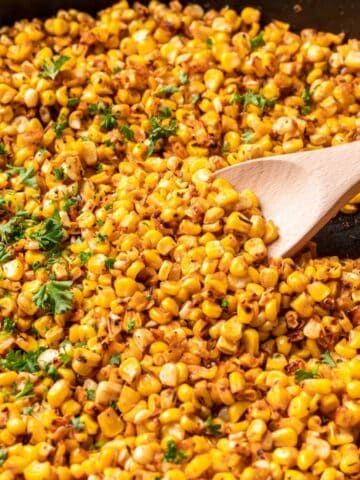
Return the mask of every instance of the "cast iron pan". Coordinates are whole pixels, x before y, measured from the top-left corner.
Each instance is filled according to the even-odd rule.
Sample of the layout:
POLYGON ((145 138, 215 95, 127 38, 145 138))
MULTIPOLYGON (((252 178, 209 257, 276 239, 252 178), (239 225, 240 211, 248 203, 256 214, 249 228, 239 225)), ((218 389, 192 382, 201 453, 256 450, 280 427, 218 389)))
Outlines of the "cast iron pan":
MULTIPOLYGON (((242 0, 193 0, 192 3, 200 3, 206 8, 220 8, 226 5, 238 10, 247 5, 262 9, 262 18, 264 22, 276 19, 290 23, 292 29, 297 30, 310 27, 336 33, 345 32, 349 38, 360 38, 360 0, 242 0)), ((46 17, 53 15, 59 9, 75 8, 94 14, 99 10, 112 4, 117 0, 0 0, 0 25, 8 25, 21 18, 46 17)), ((350 215, 339 214, 327 225, 320 232, 315 238, 320 256, 335 255, 354 258, 360 257, 360 214, 350 215)), ((181 0, 189 4, 191 0, 181 0)), ((314 201, 316 201, 316 192, 314 192, 314 201)))

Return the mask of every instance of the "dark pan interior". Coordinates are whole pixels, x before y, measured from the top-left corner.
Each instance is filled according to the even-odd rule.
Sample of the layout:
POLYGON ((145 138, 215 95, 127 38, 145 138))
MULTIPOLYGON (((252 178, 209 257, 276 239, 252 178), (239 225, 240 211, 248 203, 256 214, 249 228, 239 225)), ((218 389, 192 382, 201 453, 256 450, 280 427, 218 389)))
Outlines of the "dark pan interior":
MULTIPOLYGON (((337 33, 345 32, 348 37, 360 38, 360 0, 247 0, 243 1, 231 0, 194 0, 194 3, 200 3, 206 8, 220 8, 226 5, 238 10, 247 5, 260 8, 262 12, 262 17, 265 22, 276 19, 288 22, 294 30, 311 27, 319 30, 337 33)), ((7 25, 21 18, 28 18, 39 17, 44 18, 53 14, 60 9, 76 8, 93 14, 97 11, 112 4, 116 0, 0 0, 0 25, 7 25)), ((319 255, 337 255, 341 257, 350 257, 355 258, 360 257, 360 213, 352 216, 340 214, 333 219, 315 238, 317 242, 319 255)), ((316 195, 314 191, 314 201, 316 201, 316 195)))

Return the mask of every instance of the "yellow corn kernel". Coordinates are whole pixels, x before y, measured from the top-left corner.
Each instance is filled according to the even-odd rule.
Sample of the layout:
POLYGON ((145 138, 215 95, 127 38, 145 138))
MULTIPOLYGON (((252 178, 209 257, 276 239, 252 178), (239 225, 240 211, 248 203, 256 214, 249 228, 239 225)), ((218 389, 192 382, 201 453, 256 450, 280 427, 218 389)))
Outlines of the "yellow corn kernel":
POLYGON ((24 472, 24 476, 25 480, 47 480, 50 478, 51 474, 51 466, 49 462, 42 462, 34 461, 28 465, 25 469, 24 472))

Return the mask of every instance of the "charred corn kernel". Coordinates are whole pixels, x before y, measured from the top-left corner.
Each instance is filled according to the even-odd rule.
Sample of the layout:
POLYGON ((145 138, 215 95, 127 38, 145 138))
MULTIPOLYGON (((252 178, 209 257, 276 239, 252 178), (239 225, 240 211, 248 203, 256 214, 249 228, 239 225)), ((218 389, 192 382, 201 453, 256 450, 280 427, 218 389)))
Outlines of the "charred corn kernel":
POLYGON ((66 380, 60 379, 51 387, 47 394, 47 400, 51 406, 55 408, 60 407, 67 397, 69 397, 71 393, 69 384, 66 380))
POLYGON ((293 429, 289 427, 285 427, 287 428, 282 428, 272 432, 272 438, 275 447, 294 447, 297 445, 298 437, 297 432, 293 429))
POLYGON ((320 282, 313 282, 307 286, 307 290, 310 295, 314 301, 319 302, 323 301, 330 293, 330 289, 324 283, 320 282))
POLYGON ((27 480, 46 480, 50 478, 51 472, 51 467, 49 462, 41 462, 36 461, 32 462, 25 468, 24 473, 24 478, 27 480))
POLYGON ((184 471, 186 478, 195 479, 200 477, 211 467, 212 463, 212 459, 210 454, 202 454, 194 457, 186 466, 184 471))

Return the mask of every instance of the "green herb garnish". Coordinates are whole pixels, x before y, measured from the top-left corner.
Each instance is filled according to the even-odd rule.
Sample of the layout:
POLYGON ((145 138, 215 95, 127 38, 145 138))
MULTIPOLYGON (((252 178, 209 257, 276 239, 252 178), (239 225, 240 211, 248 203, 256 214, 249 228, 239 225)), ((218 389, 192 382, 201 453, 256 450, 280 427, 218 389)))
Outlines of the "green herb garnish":
POLYGON ((222 298, 221 301, 220 306, 221 304, 221 307, 225 309, 229 307, 229 303, 228 299, 224 298, 222 298))
POLYGON ((115 258, 106 258, 104 264, 105 264, 105 268, 109 270, 110 269, 112 269, 116 260, 115 258))
POLYGON ((325 351, 321 356, 321 362, 325 364, 326 364, 332 368, 336 367, 337 365, 336 361, 334 360, 329 351, 325 351))
POLYGON ((206 46, 208 49, 212 49, 214 45, 214 42, 212 38, 208 37, 206 39, 206 46))
POLYGON ((6 249, 5 245, 2 243, 0 243, 0 263, 4 263, 13 258, 13 252, 6 249))
POLYGON ((56 180, 60 180, 64 179, 64 169, 61 167, 54 169, 54 176, 56 180))
POLYGON ((307 115, 310 113, 312 106, 312 95, 309 88, 307 87, 306 87, 303 92, 301 96, 302 99, 304 103, 304 106, 300 108, 302 109, 300 111, 302 115, 307 115))
POLYGON ((134 133, 130 126, 126 124, 122 124, 120 128, 120 132, 127 140, 132 141, 134 140, 134 133))
POLYGON ((119 366, 120 364, 120 356, 119 354, 115 354, 113 355, 112 355, 109 361, 109 364, 112 365, 119 366))
POLYGON ((254 37, 250 39, 250 45, 253 50, 265 45, 265 42, 263 36, 264 36, 264 32, 260 32, 259 34, 254 37))
POLYGON ((259 107, 262 111, 267 108, 273 107, 276 101, 276 98, 270 100, 265 98, 262 94, 257 94, 253 92, 249 91, 244 94, 237 94, 239 93, 234 94, 230 102, 230 104, 238 103, 242 103, 244 109, 249 105, 253 105, 259 107))
POLYGON ((149 147, 147 156, 151 156, 154 152, 156 144, 158 140, 162 139, 166 141, 170 136, 175 134, 177 130, 177 126, 176 122, 173 118, 167 126, 162 125, 161 120, 163 119, 156 117, 150 117, 149 121, 150 121, 151 128, 149 134, 149 147))
POLYGON ((160 88, 160 89, 156 91, 154 95, 157 96, 161 96, 168 97, 175 93, 179 91, 179 88, 175 86, 171 85, 167 85, 160 88))
POLYGON ((67 119, 63 119, 62 121, 55 122, 54 125, 55 134, 57 139, 60 139, 62 136, 62 131, 68 127, 68 123, 67 119))
POLYGON ((182 85, 187 85, 189 82, 188 76, 187 76, 186 72, 182 71, 180 71, 179 74, 179 80, 182 85))
POLYGON ((7 450, 4 448, 0 448, 0 467, 2 466, 7 458, 8 454, 7 450))
POLYGON ((248 144, 252 143, 254 139, 256 134, 252 130, 248 129, 247 129, 243 131, 241 135, 242 139, 244 142, 244 143, 248 144))
POLYGON ((95 390, 93 389, 85 389, 86 395, 87 400, 90 401, 95 401, 95 390))
POLYGON ((36 173, 33 167, 29 167, 29 168, 7 165, 7 174, 9 178, 12 175, 18 175, 20 183, 27 185, 35 189, 39 188, 38 187, 36 176, 36 173))
POLYGON ((310 370, 306 371, 301 369, 297 369, 295 372, 295 379, 296 383, 299 383, 307 379, 311 379, 316 378, 319 376, 317 370, 310 370))
POLYGON ((214 423, 212 417, 210 416, 206 419, 205 423, 205 427, 215 436, 221 436, 222 434, 221 428, 221 424, 214 423))
POLYGON ((53 80, 55 79, 63 66, 66 63, 70 60, 70 57, 63 55, 58 56, 60 57, 54 58, 54 57, 50 59, 50 63, 45 62, 42 66, 42 71, 40 75, 43 78, 49 78, 53 80))
POLYGON ((73 303, 73 292, 71 291, 72 281, 53 281, 51 280, 42 286, 35 294, 33 298, 35 305, 43 309, 49 309, 52 314, 61 314, 71 310, 73 303))
POLYGON ((2 331, 5 333, 11 333, 14 331, 15 327, 15 323, 11 318, 7 317, 6 316, 3 320, 3 326, 2 331))
POLYGON ((80 98, 73 97, 75 98, 69 98, 67 104, 70 108, 72 108, 77 107, 80 102, 80 98))
POLYGON ((81 251, 79 255, 81 265, 85 265, 89 259, 92 255, 92 252, 90 251, 81 251))
POLYGON ((21 392, 18 393, 14 398, 15 402, 16 401, 20 399, 31 398, 35 396, 33 388, 33 385, 30 379, 28 378, 27 378, 24 386, 21 392))
POLYGON ((187 459, 187 457, 186 453, 179 449, 177 447, 174 441, 170 439, 167 443, 167 445, 166 449, 164 453, 164 460, 167 462, 175 463, 176 464, 180 464, 183 460, 187 459))
POLYGON ((64 230, 62 226, 60 216, 56 210, 53 215, 53 216, 41 223, 38 229, 30 234, 30 238, 37 241, 41 249, 46 250, 50 250, 54 248, 58 248, 62 241, 64 237, 64 230))
POLYGON ((20 350, 11 350, 7 353, 6 358, 0 359, 0 363, 1 367, 14 371, 19 372, 25 372, 34 373, 40 370, 37 360, 39 356, 45 349, 44 347, 40 347, 38 350, 34 350, 27 352, 20 350))
POLYGON ((130 332, 135 328, 136 324, 135 320, 132 319, 128 321, 127 327, 127 331, 130 332))
POLYGON ((79 431, 83 431, 85 426, 84 422, 79 418, 81 417, 73 417, 72 420, 72 424, 75 430, 79 431))

